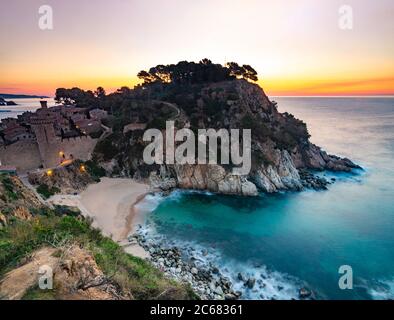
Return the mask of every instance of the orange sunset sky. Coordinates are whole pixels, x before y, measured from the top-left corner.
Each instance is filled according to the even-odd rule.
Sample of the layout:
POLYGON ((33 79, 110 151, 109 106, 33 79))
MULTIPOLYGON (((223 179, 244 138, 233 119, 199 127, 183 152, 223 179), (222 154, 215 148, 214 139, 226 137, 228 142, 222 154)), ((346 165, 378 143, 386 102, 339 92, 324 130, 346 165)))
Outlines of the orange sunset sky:
POLYGON ((280 0, 276 1, 254 0, 80 0, 0 0, 0 92, 33 94, 53 96, 56 88, 77 86, 87 90, 102 86, 109 92, 123 86, 131 87, 139 82, 136 75, 139 71, 160 64, 175 63, 181 60, 198 61, 206 57, 217 63, 235 61, 241 64, 250 64, 258 71, 260 78, 259 83, 269 95, 394 95, 394 1, 390 0, 319 0, 280 0), (354 25, 352 30, 343 30, 338 27, 339 9, 345 3, 353 8, 354 25), (40 30, 38 8, 45 3, 53 8, 53 30, 40 30))

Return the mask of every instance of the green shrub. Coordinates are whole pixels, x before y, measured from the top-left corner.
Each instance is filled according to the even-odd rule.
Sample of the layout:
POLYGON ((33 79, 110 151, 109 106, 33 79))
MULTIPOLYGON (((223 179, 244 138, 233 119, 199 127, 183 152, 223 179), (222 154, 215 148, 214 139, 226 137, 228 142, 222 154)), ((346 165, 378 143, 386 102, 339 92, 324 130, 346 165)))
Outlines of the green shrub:
POLYGON ((49 186, 45 184, 42 184, 37 187, 37 192, 45 199, 47 199, 56 194, 61 192, 61 190, 59 188, 55 187, 50 188, 49 186))
MULTIPOLYGON (((81 211, 76 207, 72 207, 66 206, 56 205, 54 209, 54 213, 55 211, 56 215, 63 216, 69 216, 76 217, 80 215, 81 213, 81 211)), ((45 211, 42 215, 47 215, 45 211)), ((52 212, 51 210, 50 212, 52 212)))
POLYGON ((25 294, 22 298, 22 300, 42 300, 46 301, 51 300, 55 300, 57 299, 56 294, 56 290, 50 289, 46 290, 40 289, 37 285, 36 287, 30 288, 25 294))
POLYGON ((95 153, 101 154, 104 160, 107 161, 112 159, 118 154, 118 150, 115 144, 116 141, 120 139, 119 134, 112 134, 103 140, 99 141, 96 146, 94 152, 95 153))
POLYGON ((9 202, 14 201, 19 199, 19 195, 17 191, 15 190, 14 189, 14 185, 12 181, 9 177, 8 175, 2 174, 0 177, 0 181, 4 187, 5 193, 2 198, 3 198, 5 202, 9 202))
POLYGON ((247 114, 242 118, 241 123, 241 127, 244 129, 251 129, 252 135, 255 138, 260 139, 258 140, 264 139, 271 136, 272 132, 270 128, 263 122, 258 120, 250 114, 247 114))
POLYGON ((74 217, 68 216, 66 216, 62 217, 62 218, 57 226, 56 230, 72 233, 70 234, 77 236, 83 234, 88 233, 90 228, 89 224, 85 221, 83 220, 79 220, 74 217))
POLYGON ((86 168, 88 172, 95 181, 99 182, 101 177, 103 177, 107 174, 106 173, 105 169, 99 166, 96 162, 90 160, 86 162, 85 161, 86 168))

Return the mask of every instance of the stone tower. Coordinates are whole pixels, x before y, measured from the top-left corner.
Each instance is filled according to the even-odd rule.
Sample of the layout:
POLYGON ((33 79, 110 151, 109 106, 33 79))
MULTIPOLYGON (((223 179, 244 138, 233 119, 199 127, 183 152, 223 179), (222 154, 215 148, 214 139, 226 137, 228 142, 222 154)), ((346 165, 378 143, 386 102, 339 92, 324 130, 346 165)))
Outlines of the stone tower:
POLYGON ((49 167, 53 166, 55 157, 52 153, 53 148, 57 142, 54 126, 55 118, 54 116, 47 107, 46 101, 40 101, 42 108, 38 109, 35 114, 31 118, 31 123, 32 129, 35 134, 37 141, 41 158, 42 165, 45 167, 49 167))

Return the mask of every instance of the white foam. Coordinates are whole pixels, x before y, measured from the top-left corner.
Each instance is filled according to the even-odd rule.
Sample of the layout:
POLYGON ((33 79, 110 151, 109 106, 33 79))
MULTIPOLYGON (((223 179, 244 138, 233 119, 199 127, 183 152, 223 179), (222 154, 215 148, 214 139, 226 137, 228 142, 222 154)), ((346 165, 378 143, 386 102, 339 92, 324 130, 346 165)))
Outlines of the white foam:
POLYGON ((256 300, 269 300, 271 299, 284 300, 298 299, 298 289, 305 285, 299 280, 289 275, 275 271, 271 271, 265 265, 257 266, 253 266, 253 263, 233 261, 229 260, 223 256, 219 249, 204 246, 198 243, 192 241, 188 241, 169 239, 162 235, 158 234, 153 223, 143 225, 139 232, 145 235, 148 244, 153 241, 160 244, 161 247, 165 248, 174 246, 178 248, 189 257, 193 257, 197 266, 202 269, 216 266, 222 275, 230 279, 233 285, 233 290, 242 292, 241 299, 256 300), (246 287, 244 281, 238 280, 238 273, 242 273, 245 278, 254 278, 256 282, 253 290, 246 287))
POLYGON ((165 197, 159 194, 148 194, 143 200, 138 203, 135 207, 139 210, 146 213, 153 212, 165 199, 165 197))
POLYGON ((374 286, 368 290, 368 292, 374 300, 393 300, 394 298, 394 279, 390 279, 392 280, 378 280, 374 286))
POLYGON ((298 289, 304 285, 296 278, 286 274, 276 271, 271 271, 264 265, 255 267, 250 263, 230 262, 232 261, 224 262, 222 261, 221 265, 223 266, 224 274, 231 279, 235 291, 242 291, 242 299, 261 300, 268 300, 272 299, 281 300, 285 300, 298 299, 298 289), (253 289, 246 288, 243 281, 238 280, 238 273, 242 274, 244 278, 255 278, 256 283, 253 289))

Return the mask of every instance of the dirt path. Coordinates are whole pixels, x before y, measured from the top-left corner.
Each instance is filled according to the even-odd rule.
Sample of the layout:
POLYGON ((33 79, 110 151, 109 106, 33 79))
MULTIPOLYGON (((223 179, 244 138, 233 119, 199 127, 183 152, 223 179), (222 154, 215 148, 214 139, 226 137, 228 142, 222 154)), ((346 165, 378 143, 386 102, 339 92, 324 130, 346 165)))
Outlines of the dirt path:
POLYGON ((19 300, 24 296, 28 289, 38 284, 39 270, 40 266, 48 266, 53 269, 54 269, 57 263, 58 259, 52 256, 56 249, 52 248, 43 248, 33 254, 30 261, 24 265, 7 273, 0 283, 0 299, 11 300, 19 300))

